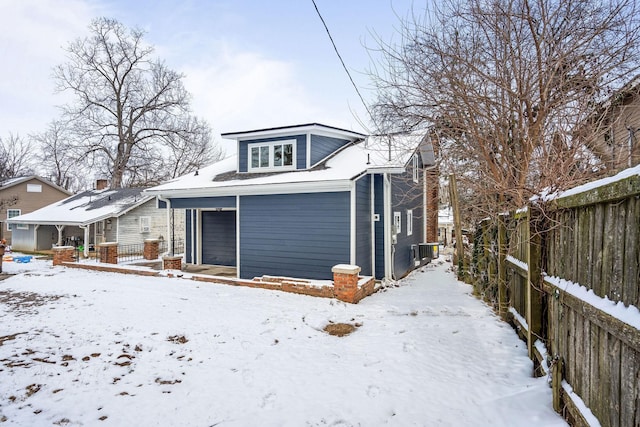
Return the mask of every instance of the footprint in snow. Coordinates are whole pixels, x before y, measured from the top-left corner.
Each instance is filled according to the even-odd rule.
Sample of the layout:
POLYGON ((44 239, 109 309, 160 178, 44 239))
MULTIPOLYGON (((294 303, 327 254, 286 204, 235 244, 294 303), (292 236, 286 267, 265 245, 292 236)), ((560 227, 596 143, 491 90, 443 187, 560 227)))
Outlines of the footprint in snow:
POLYGON ((380 389, 376 386, 374 385, 370 385, 367 390, 367 393, 368 397, 373 398, 377 397, 380 393, 380 389))
POLYGON ((276 394, 272 392, 264 396, 263 395, 262 401, 260 405, 261 408, 266 409, 272 409, 274 406, 276 399, 276 394))

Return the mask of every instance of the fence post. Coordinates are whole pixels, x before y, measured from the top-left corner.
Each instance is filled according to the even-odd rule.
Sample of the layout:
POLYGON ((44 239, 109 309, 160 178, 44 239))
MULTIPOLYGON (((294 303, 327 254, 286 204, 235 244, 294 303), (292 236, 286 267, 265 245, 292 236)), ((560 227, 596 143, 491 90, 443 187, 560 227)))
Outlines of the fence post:
POLYGON ((537 337, 541 337, 542 329, 542 303, 541 280, 541 248, 542 240, 536 226, 537 218, 531 214, 531 206, 528 206, 526 219, 528 223, 527 231, 527 259, 526 261, 528 266, 527 273, 526 308, 526 320, 528 325, 527 340, 529 357, 534 361, 534 343, 537 337))
POLYGON ((507 214, 499 214, 498 217, 498 291, 498 300, 499 314, 503 320, 506 319, 509 303, 507 295, 506 270, 507 237, 506 224, 507 218, 507 214))
POLYGON ((456 237, 455 253, 458 260, 458 279, 466 282, 467 280, 468 267, 464 247, 460 214, 457 186, 455 174, 450 174, 449 178, 450 180, 449 184, 451 204, 453 209, 454 221, 454 226, 456 237))

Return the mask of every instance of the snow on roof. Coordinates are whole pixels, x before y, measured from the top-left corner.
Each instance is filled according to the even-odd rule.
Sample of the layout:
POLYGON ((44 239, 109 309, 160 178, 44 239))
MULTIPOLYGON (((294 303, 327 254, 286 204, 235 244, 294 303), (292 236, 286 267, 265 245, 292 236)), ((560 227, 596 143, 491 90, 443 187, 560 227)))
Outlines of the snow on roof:
POLYGON ((541 195, 532 197, 531 200, 534 201, 538 199, 545 201, 549 201, 555 199, 559 199, 571 196, 589 191, 633 176, 640 176, 640 165, 626 169, 613 176, 601 179, 581 185, 559 193, 555 192, 553 193, 543 192, 541 195))
POLYGON ((197 171, 152 188, 144 191, 148 194, 161 194, 178 193, 194 195, 203 193, 221 195, 237 194, 241 192, 255 192, 259 188, 284 185, 308 185, 335 184, 348 182, 369 170, 393 168, 395 173, 401 172, 422 139, 417 135, 391 137, 391 161, 389 161, 389 137, 370 137, 366 140, 354 142, 336 153, 320 164, 310 169, 270 173, 237 173, 237 155, 232 156, 197 171))
POLYGON ((15 217, 8 221, 12 223, 52 225, 86 225, 103 219, 121 216, 133 208, 153 198, 142 194, 142 188, 124 188, 122 189, 88 190, 37 210, 33 212, 15 217))

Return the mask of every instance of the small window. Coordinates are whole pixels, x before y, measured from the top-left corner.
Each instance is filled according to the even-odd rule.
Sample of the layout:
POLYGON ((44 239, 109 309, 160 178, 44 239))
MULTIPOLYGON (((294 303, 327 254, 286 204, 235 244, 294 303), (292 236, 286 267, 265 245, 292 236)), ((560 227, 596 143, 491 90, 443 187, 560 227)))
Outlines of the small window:
POLYGON ((412 210, 407 210, 407 236, 413 235, 412 234, 413 230, 413 215, 412 210))
POLYGON ((41 193, 42 191, 42 185, 38 184, 27 184, 27 192, 32 192, 41 193))
POLYGON ((399 212, 394 212, 393 217, 393 225, 395 229, 395 234, 397 234, 401 233, 401 213, 399 212))
POLYGON ((16 229, 23 230, 28 230, 29 228, 28 224, 14 224, 16 225, 16 229))
POLYGON ((151 218, 148 216, 143 216, 145 217, 140 217, 140 232, 143 233, 147 233, 151 231, 151 218))
MULTIPOLYGON (((21 215, 21 209, 8 209, 7 212, 7 219, 10 219, 21 215)), ((12 231, 13 227, 14 224, 11 224, 7 223, 7 231, 12 231)))
POLYGON ((276 141, 268 143, 261 143, 249 144, 248 148, 249 152, 248 171, 261 171, 291 169, 295 169, 294 160, 295 140, 287 140, 285 141, 276 141))
POLYGON ((413 182, 418 184, 419 180, 419 166, 418 157, 419 156, 415 155, 412 158, 412 164, 413 182))

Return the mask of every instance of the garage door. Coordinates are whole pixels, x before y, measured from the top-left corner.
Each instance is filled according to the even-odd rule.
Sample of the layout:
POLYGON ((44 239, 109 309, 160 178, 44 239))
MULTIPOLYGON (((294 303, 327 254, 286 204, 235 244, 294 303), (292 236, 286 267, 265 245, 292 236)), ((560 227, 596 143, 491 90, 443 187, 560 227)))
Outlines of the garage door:
POLYGON ((223 211, 219 212, 205 211, 202 214, 202 263, 212 265, 236 266, 236 211, 223 211))

